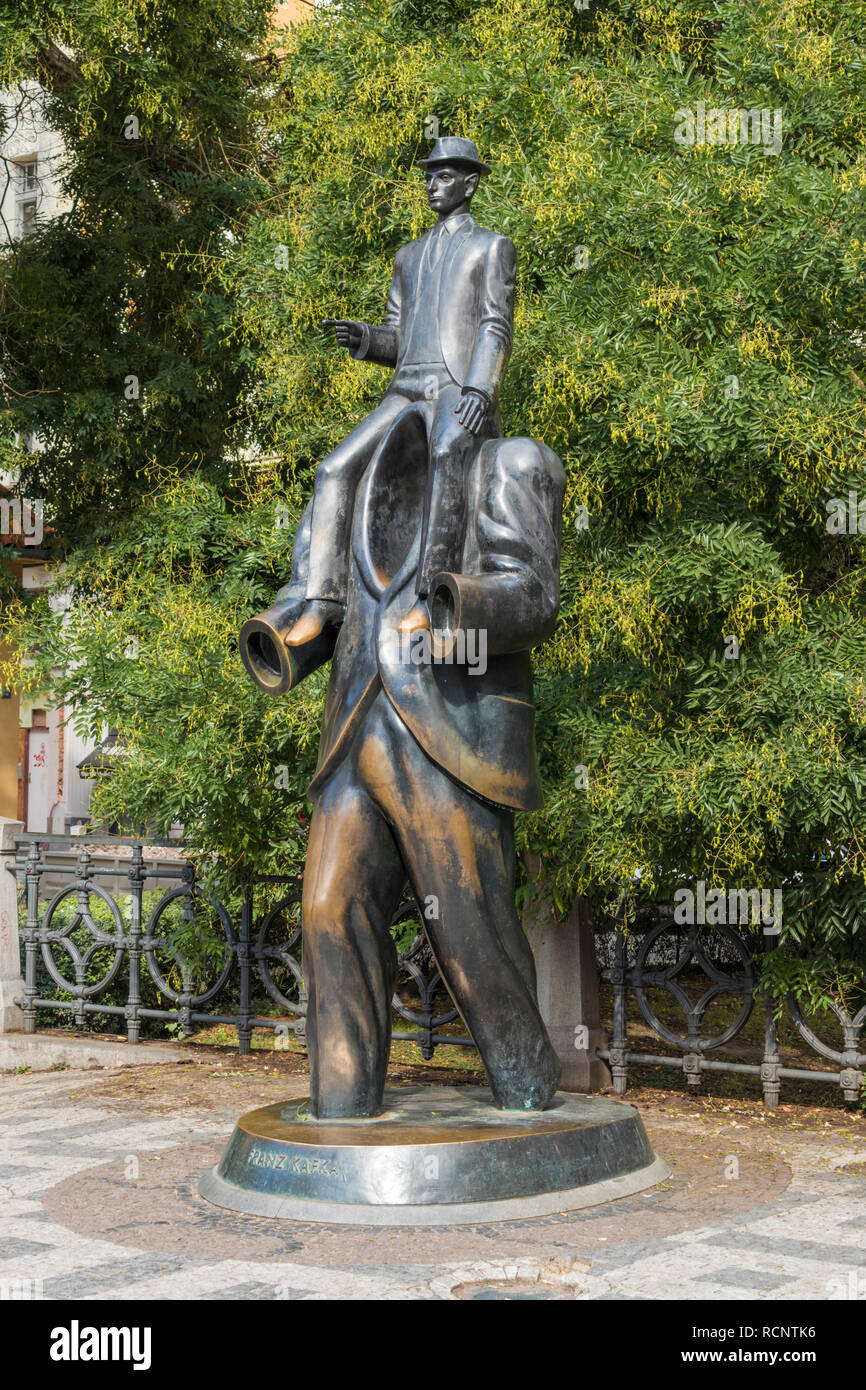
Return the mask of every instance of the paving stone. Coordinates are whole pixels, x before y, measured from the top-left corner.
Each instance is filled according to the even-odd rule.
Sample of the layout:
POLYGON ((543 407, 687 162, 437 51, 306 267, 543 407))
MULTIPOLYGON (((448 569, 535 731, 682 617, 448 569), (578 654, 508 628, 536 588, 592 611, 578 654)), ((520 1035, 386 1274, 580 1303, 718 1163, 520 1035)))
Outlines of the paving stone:
POLYGON ((309 1290, 302 1288, 293 1288, 286 1286, 276 1289, 272 1283, 256 1282, 248 1282, 206 1295, 209 1300, 288 1301, 302 1300, 308 1297, 309 1290))
MULTIPOLYGON (((837 1267, 846 1261, 846 1257, 857 1253, 838 1244, 822 1246, 813 1242, 781 1237, 773 1238, 750 1232, 739 1232, 735 1240, 739 1250, 752 1254, 761 1253, 810 1261, 827 1262, 837 1267)), ((866 1248, 861 1255, 866 1264, 866 1248)), ((719 1244, 718 1240, 707 1243, 719 1244)))
POLYGON ((0 1262, 39 1252, 43 1254, 54 1247, 50 1243, 30 1240, 23 1238, 4 1238, 0 1235, 0 1262))
POLYGON ((78 1299, 108 1290, 120 1293, 127 1297, 135 1297, 134 1287, 137 1281, 182 1268, 188 1268, 193 1262, 178 1256, 156 1256, 148 1255, 129 1256, 91 1267, 84 1271, 45 1280, 45 1297, 52 1299, 78 1299))

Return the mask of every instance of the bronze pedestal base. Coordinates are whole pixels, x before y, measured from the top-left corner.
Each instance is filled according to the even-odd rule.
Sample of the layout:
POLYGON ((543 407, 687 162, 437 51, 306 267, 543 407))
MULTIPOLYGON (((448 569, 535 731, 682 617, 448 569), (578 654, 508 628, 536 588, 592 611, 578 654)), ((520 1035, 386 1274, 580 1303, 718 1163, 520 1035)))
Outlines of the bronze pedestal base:
POLYGON ((369 1225, 441 1225, 530 1218, 590 1206, 643 1190, 668 1176, 667 1164, 654 1156, 636 1109, 619 1101, 557 1093, 553 1106, 542 1112, 502 1112, 491 1108, 489 1093, 480 1087, 410 1087, 386 1090, 384 1114, 368 1120, 313 1120, 308 1101, 292 1101, 257 1109, 241 1117, 221 1163, 200 1181, 200 1194, 223 1208, 281 1219, 369 1225))

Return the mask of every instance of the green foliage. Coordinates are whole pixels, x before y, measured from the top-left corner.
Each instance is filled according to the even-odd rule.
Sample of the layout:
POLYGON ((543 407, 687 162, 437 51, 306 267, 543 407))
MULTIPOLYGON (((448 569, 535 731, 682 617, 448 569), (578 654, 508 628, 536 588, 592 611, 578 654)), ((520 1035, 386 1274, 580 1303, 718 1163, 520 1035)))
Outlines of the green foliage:
MULTIPOLYGON (((331 315, 380 320, 395 249, 430 221, 415 161, 426 149, 425 120, 474 139, 493 167, 472 208, 479 221, 515 239, 519 265, 516 347, 502 402, 505 432, 544 438, 568 468, 561 624, 538 658, 539 747, 549 804, 521 825, 522 844, 542 854, 561 904, 577 891, 605 899, 669 894, 682 880, 786 890, 776 978, 809 960, 843 984, 863 969, 865 704, 864 535, 828 535, 826 501, 866 487, 863 446, 866 325, 863 1, 596 0, 584 11, 563 0, 350 0, 321 9, 270 68, 266 102, 228 51, 197 45, 187 70, 237 94, 238 144, 256 127, 247 183, 209 157, 206 228, 181 238, 164 193, 121 182, 123 215, 95 233, 96 154, 79 157, 83 212, 57 229, 61 302, 82 277, 94 312, 102 277, 155 300, 138 318, 150 381, 173 352, 181 363, 127 436, 118 404, 77 406, 66 314, 52 316, 32 385, 55 385, 63 369, 72 408, 15 399, 9 417, 54 439, 41 466, 59 516, 61 479, 117 466, 118 488, 160 484, 132 528, 86 560, 75 605, 51 659, 84 662, 68 675, 69 695, 88 699, 143 752, 112 784, 130 814, 189 819, 202 846, 263 854, 281 814, 263 769, 271 746, 308 760, 315 733, 317 685, 269 709, 240 674, 232 644, 238 621, 271 595, 275 569, 261 491, 249 507, 231 458, 242 442, 281 460, 273 490, 298 510, 320 459, 380 397, 388 374, 340 354, 318 324, 331 315), (683 145, 673 138, 682 109, 780 109, 783 147, 683 145), (126 664, 107 636, 119 613, 145 656, 126 664), (185 527, 177 561, 155 563, 161 527, 185 527), (201 470, 209 482, 182 494, 158 481, 201 470), (575 765, 589 769, 586 789, 575 787, 575 765), (152 538, 138 555, 136 530, 152 538)), ((154 30, 146 79, 161 96, 166 142, 214 136, 214 128, 161 85, 178 47, 170 32, 163 50, 154 30)), ((96 314, 80 370, 116 378, 127 348, 96 314)), ((189 23, 224 25, 253 23, 257 9, 225 1, 217 7, 179 7, 189 23)), ((85 494, 71 490, 69 535, 86 532, 85 494)), ((48 241, 20 253, 44 274, 48 241)), ((100 19, 103 56, 123 25, 100 19)), ((103 58, 93 83, 126 83, 103 58)), ((131 98, 117 88, 113 122, 131 98)), ((79 105, 99 126, 95 100, 79 105)), ((193 197, 180 218, 200 215, 193 197)))
POLYGON ((269 0, 177 0, 170 6, 139 0, 81 4, 81 0, 38 0, 27 7, 7 7, 0 19, 0 76, 11 98, 5 115, 7 135, 35 109, 32 83, 43 83, 42 117, 63 138, 62 183, 70 207, 0 257, 3 322, 0 338, 0 421, 4 465, 19 464, 25 493, 46 498, 48 518, 67 543, 111 533, 118 515, 163 482, 195 473, 223 481, 229 452, 243 443, 228 438, 227 417, 248 387, 251 360, 228 345, 232 309, 209 273, 228 247, 226 232, 254 203, 259 186, 253 170, 255 130, 269 59, 259 54, 271 7, 269 0), (12 433, 40 438, 40 451, 27 455, 12 433))
POLYGON ((102 778, 93 797, 93 816, 131 831, 144 824, 163 837, 176 820, 184 825, 187 841, 213 879, 212 856, 218 856, 220 874, 235 883, 244 871, 295 873, 303 861, 303 825, 297 815, 314 768, 323 675, 309 682, 297 699, 276 702, 254 689, 237 654, 237 632, 245 616, 264 607, 288 576, 291 530, 275 524, 275 503, 248 497, 246 506, 231 508, 213 485, 199 480, 176 484, 139 509, 135 526, 121 530, 116 538, 77 552, 61 572, 57 588, 69 596, 68 606, 44 597, 7 606, 6 625, 16 651, 30 650, 28 665, 9 668, 5 676, 28 690, 53 689, 54 698, 72 710, 71 721, 80 733, 95 741, 108 725, 120 730, 123 746, 116 771, 102 778))
POLYGON ((315 326, 326 314, 378 319, 396 246, 428 223, 420 181, 412 172, 427 115, 475 140, 494 167, 473 205, 478 219, 515 239, 519 264, 516 346, 502 403, 506 432, 540 436, 560 452, 568 471, 561 625, 539 660, 540 751, 549 797, 546 811, 522 824, 523 843, 543 854, 562 905, 577 891, 609 899, 668 893, 685 877, 726 885, 784 886, 786 903, 781 954, 862 969, 866 901, 862 793, 866 754, 863 536, 827 534, 826 500, 866 486, 864 463, 864 81, 861 4, 595 3, 586 11, 519 0, 449 6, 430 23, 414 5, 382 2, 323 13, 287 61, 288 100, 273 107, 275 214, 256 220, 229 263, 246 343, 259 343, 266 366, 253 402, 259 423, 306 487, 317 459, 372 405, 387 376, 335 353, 315 326), (673 140, 678 108, 781 109, 783 148, 685 146, 673 140), (267 268, 268 250, 288 246, 288 266, 267 268), (588 767, 587 789, 575 788, 574 766, 588 767))
MULTIPOLYGON (((850 968, 843 970, 825 943, 814 939, 808 944, 815 949, 805 957, 797 957, 788 951, 768 952, 761 960, 761 984, 774 1001, 776 1020, 783 1018, 786 999, 793 999, 807 1017, 830 1013, 834 1006, 840 1008, 852 1018, 863 1001, 863 982, 862 971, 850 968)), ((838 1046, 838 1035, 834 1044, 838 1046)))

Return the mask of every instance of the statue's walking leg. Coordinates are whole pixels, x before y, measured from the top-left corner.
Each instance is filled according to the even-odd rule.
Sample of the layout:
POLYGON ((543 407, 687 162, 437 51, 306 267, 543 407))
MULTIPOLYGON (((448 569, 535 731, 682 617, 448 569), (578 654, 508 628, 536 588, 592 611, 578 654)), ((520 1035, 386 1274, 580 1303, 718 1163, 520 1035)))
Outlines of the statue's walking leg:
POLYGON ((303 896, 303 970, 308 997, 306 1034, 311 1070, 312 1111, 319 1117, 370 1116, 380 1111, 391 1040, 391 1002, 396 976, 396 952, 389 931, 407 876, 389 826, 354 777, 351 756, 339 767, 316 804, 310 828, 303 896))
POLYGON ((560 1070, 537 1007, 533 958, 514 906, 513 818, 510 812, 480 801, 432 763, 380 693, 353 748, 320 795, 312 819, 304 884, 304 973, 308 996, 307 1028, 313 1111, 319 1117, 374 1115, 380 1109, 391 1037, 391 999, 396 975, 396 955, 389 928, 409 873, 417 898, 424 905, 427 934, 446 983, 481 1053, 496 1104, 503 1109, 543 1109, 555 1092, 560 1070))

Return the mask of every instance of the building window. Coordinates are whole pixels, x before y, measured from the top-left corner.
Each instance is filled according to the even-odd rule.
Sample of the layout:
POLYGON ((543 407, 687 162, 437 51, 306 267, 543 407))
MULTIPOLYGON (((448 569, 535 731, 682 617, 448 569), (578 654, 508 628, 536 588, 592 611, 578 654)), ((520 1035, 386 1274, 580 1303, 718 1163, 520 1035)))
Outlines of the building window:
POLYGON ((37 224, 38 205, 41 189, 39 179, 38 162, 34 157, 17 163, 17 185, 16 190, 18 235, 24 237, 32 233, 37 224))
POLYGON ((19 176, 21 194, 34 193, 38 191, 38 163, 35 159, 19 164, 19 176))

